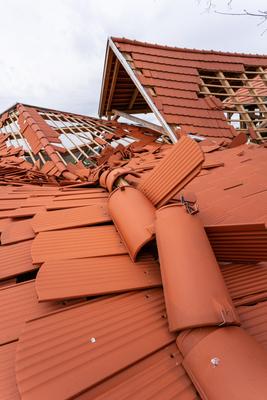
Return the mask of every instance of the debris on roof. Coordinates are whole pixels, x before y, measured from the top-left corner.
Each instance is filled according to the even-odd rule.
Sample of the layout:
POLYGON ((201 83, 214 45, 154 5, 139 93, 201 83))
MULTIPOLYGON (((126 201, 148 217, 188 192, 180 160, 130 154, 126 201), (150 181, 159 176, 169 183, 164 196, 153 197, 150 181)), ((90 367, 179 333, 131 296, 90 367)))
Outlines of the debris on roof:
POLYGON ((186 399, 266 399, 267 350, 267 236, 266 125, 266 81, 267 57, 172 48, 122 39, 109 39, 99 113, 109 118, 101 119, 17 103, 0 116, 0 296, 1 302, 0 391, 2 400, 71 399, 87 400, 152 398, 157 400, 186 399), (153 112, 160 125, 133 114, 153 112), (129 119, 129 123, 119 122, 121 117, 129 119))

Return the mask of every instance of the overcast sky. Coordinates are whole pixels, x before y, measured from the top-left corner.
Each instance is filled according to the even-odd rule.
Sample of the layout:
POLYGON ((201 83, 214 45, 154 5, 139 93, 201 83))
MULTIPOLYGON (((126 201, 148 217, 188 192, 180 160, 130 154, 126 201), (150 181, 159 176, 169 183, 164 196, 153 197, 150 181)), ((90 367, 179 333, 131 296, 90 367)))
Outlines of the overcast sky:
MULTIPOLYGON (((97 114, 107 36, 123 37, 156 43, 183 47, 259 53, 267 53, 267 33, 261 37, 264 26, 257 26, 258 21, 253 18, 216 15, 213 10, 205 13, 206 0, 110 0, 0 0, 1 17, 0 22, 0 113, 17 101, 25 103, 92 115, 97 114)), ((267 9, 267 0, 232 0, 232 11, 267 9)), ((227 11, 227 0, 214 0, 218 10, 227 11)))

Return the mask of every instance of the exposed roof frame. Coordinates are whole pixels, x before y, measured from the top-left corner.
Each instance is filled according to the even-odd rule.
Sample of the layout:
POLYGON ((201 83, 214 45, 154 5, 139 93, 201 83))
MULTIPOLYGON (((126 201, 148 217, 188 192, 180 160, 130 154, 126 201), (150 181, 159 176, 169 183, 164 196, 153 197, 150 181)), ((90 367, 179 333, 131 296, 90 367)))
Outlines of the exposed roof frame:
POLYGON ((102 107, 104 98, 104 86, 105 86, 104 82, 106 75, 108 63, 109 50, 111 49, 125 70, 128 74, 134 84, 152 111, 162 127, 173 143, 177 143, 177 138, 170 127, 165 120, 151 99, 142 85, 121 53, 111 38, 109 38, 108 41, 106 56, 103 77, 101 92, 99 110, 99 115, 102 115, 102 107))

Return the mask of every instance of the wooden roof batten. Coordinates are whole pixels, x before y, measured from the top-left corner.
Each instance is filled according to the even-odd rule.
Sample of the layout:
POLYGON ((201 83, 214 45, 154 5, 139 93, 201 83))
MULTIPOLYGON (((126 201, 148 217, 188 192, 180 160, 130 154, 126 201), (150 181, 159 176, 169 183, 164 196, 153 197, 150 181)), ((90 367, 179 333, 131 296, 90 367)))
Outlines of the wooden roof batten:
POLYGON ((127 110, 120 110, 130 114, 131 110, 136 99, 140 93, 143 98, 151 111, 159 122, 160 123, 159 130, 162 126, 162 131, 169 137, 172 143, 177 143, 177 138, 176 136, 156 106, 147 93, 143 86, 135 75, 132 69, 111 38, 108 39, 105 63, 103 74, 103 78, 100 98, 99 111, 99 116, 107 115, 108 108, 112 105, 112 96, 113 96, 119 69, 120 65, 122 66, 127 73, 135 87, 135 89, 130 99, 129 103, 126 104, 127 110), (108 81, 110 77, 111 67, 113 61, 112 57, 116 57, 114 70, 113 75, 111 79, 111 83, 110 90, 108 90, 108 81), (107 105, 105 108, 105 102, 108 96, 107 105))

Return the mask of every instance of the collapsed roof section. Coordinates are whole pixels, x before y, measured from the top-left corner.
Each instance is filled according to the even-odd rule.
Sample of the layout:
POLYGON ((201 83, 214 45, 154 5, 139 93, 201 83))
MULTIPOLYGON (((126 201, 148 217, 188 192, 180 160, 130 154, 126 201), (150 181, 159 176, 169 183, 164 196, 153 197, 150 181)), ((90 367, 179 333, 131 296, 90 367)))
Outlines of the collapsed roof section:
POLYGON ((192 50, 156 45, 132 40, 116 38, 108 39, 99 110, 99 116, 121 115, 123 113, 135 114, 142 113, 153 113, 171 140, 175 142, 181 133, 186 133, 217 138, 232 139, 239 131, 244 132, 254 140, 261 140, 267 137, 267 56, 192 50))
POLYGON ((106 159, 114 153, 136 142, 142 147, 156 141, 162 144, 161 132, 154 130, 153 124, 145 124, 149 127, 125 124, 114 121, 108 121, 81 115, 21 104, 16 104, 0 116, 0 146, 1 166, 3 173, 1 177, 7 181, 15 174, 25 175, 25 182, 31 181, 33 184, 33 175, 35 175, 36 183, 53 182, 64 179, 68 182, 79 180, 91 181, 95 179, 90 174, 94 168, 104 163, 106 159))

